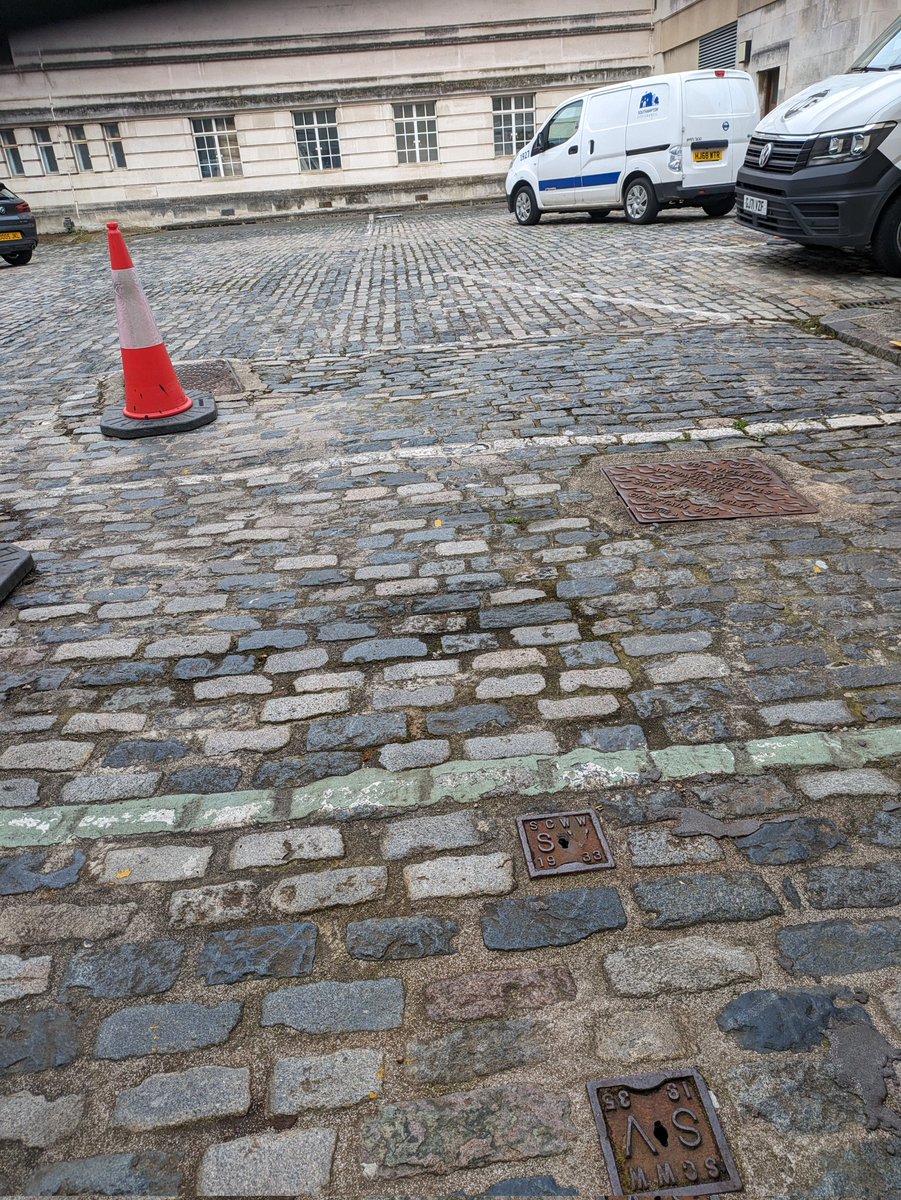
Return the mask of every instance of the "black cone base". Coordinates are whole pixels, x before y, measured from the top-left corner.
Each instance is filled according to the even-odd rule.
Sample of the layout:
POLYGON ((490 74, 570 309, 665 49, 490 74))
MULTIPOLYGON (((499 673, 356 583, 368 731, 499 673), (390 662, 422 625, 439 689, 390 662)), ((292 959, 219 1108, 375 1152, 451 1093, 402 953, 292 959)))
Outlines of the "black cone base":
POLYGON ((193 407, 172 417, 137 419, 125 416, 121 408, 108 409, 101 415, 100 430, 105 436, 123 439, 143 438, 190 431, 213 422, 217 416, 216 402, 208 393, 189 392, 193 407))
POLYGON ((4 600, 27 576, 36 567, 31 554, 12 544, 0 544, 0 603, 4 600))

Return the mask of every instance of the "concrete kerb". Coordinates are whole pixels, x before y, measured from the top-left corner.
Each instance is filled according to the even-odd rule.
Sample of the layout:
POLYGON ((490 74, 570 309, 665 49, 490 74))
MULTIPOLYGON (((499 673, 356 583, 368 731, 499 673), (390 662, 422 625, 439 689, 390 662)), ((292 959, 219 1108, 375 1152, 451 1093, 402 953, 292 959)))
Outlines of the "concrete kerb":
POLYGON ((99 838, 142 837, 165 833, 193 834, 303 820, 310 818, 338 820, 381 816, 446 803, 466 804, 516 793, 525 797, 676 781, 698 776, 758 775, 774 769, 795 769, 816 766, 850 768, 889 758, 901 758, 901 726, 884 726, 833 733, 814 732, 727 744, 675 745, 662 750, 603 753, 584 749, 557 756, 537 756, 481 761, 455 761, 432 768, 401 772, 367 769, 289 790, 259 790, 207 795, 179 794, 106 804, 51 807, 0 813, 0 850, 50 846, 99 838))

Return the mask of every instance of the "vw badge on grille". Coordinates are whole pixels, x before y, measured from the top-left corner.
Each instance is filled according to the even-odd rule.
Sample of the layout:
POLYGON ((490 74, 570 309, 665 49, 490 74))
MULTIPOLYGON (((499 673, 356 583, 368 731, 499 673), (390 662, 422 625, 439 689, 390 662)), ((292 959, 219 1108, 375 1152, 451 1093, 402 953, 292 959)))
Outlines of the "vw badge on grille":
POLYGON ((771 156, 773 146, 772 142, 765 142, 761 148, 759 154, 759 160, 758 164, 760 168, 764 168, 768 162, 771 156))

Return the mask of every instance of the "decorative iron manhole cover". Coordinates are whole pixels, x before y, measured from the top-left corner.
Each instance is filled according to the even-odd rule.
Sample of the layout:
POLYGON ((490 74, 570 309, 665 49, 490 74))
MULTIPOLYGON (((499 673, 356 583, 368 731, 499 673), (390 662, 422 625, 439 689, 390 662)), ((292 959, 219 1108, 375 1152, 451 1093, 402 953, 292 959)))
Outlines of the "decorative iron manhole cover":
POLYGON ((517 818, 518 829, 530 878, 611 868, 615 865, 612 854, 598 819, 591 809, 581 811, 560 813, 531 814, 517 818))
POLYGON ((785 483, 769 466, 754 458, 743 457, 714 460, 704 459, 605 467, 603 471, 632 515, 640 522, 705 520, 805 514, 816 512, 815 508, 785 483))
POLYGON ((587 1086, 608 1173, 614 1190, 625 1196, 697 1197, 743 1190, 743 1185, 705 1083, 696 1070, 592 1081, 587 1086))
POLYGON ((240 394, 244 389, 231 365, 224 359, 175 363, 176 372, 183 388, 188 391, 192 390, 206 392, 214 396, 240 394))

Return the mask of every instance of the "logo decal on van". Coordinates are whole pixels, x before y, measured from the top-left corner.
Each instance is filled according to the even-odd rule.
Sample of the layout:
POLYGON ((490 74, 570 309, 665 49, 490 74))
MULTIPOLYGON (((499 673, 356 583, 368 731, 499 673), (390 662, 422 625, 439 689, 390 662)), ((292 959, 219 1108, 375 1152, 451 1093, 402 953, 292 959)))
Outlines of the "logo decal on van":
POLYGON ((659 97, 650 90, 641 96, 639 107, 640 110, 646 110, 655 108, 659 106, 659 97))
POLYGON ((830 95, 830 89, 826 89, 818 92, 813 93, 806 98, 786 111, 783 115, 783 119, 788 119, 797 115, 806 109, 817 104, 823 99, 830 95))

